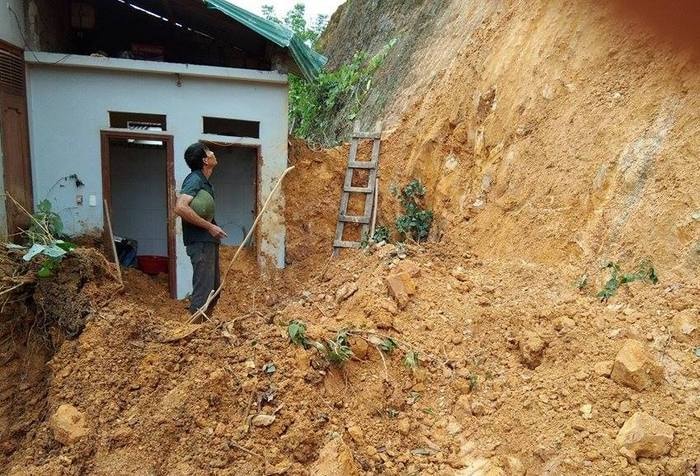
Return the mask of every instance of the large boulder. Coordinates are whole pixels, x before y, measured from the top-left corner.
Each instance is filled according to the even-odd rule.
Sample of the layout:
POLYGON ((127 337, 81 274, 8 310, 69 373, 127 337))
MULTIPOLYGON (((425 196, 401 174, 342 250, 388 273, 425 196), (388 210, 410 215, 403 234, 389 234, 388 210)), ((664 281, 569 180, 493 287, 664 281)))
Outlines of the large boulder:
POLYGON ((624 342, 623 346, 618 353, 615 359, 611 376, 613 380, 621 384, 640 391, 645 389, 663 380, 663 368, 651 354, 645 346, 639 341, 629 339, 624 342))
POLYGON ((667 454, 671 449, 674 436, 673 430, 671 426, 643 412, 638 412, 628 419, 620 430, 616 438, 616 443, 622 452, 635 458, 639 457, 656 458, 667 454))
POLYGON ((85 415, 72 405, 68 404, 62 404, 56 411, 49 420, 49 427, 52 431, 55 439, 60 443, 64 445, 72 445, 89 433, 89 429, 87 426, 85 415))

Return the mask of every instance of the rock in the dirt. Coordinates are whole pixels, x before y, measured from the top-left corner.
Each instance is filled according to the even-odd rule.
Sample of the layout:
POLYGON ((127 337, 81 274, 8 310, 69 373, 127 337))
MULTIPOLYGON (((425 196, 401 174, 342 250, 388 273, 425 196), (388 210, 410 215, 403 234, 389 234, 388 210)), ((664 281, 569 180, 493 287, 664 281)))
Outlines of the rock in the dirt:
POLYGON ((89 433, 86 421, 85 415, 72 405, 68 404, 62 404, 51 417, 49 421, 49 427, 52 431, 55 439, 60 443, 64 445, 72 445, 89 433))
POLYGON ((508 475, 515 476, 523 476, 527 473, 524 465, 520 459, 514 456, 508 456, 506 459, 507 466, 506 467, 508 475))
POLYGON ((340 303, 340 302, 344 301, 350 297, 358 290, 358 285, 354 282, 348 282, 339 287, 336 292, 336 302, 340 303))
POLYGON ((640 391, 645 389, 659 382, 663 379, 663 368, 650 353, 642 343, 635 340, 627 339, 616 356, 611 375, 611 378, 618 383, 640 391))
POLYGON ((622 450, 627 450, 624 452, 633 454, 635 458, 640 457, 656 458, 665 455, 671 450, 674 434, 673 430, 671 426, 643 412, 636 412, 632 417, 628 419, 620 430, 616 438, 617 445, 622 450))
POLYGON ((547 344, 540 336, 533 332, 527 331, 522 336, 519 341, 519 346, 521 354, 521 358, 524 364, 531 369, 538 367, 542 362, 547 344))
POLYGON ((387 276, 385 280, 388 287, 389 293, 395 300, 399 308, 402 309, 407 305, 412 295, 415 294, 415 284, 410 275, 406 272, 402 272, 387 276))
POLYGON ((399 420, 397 424, 397 428, 399 432, 400 433, 405 436, 409 434, 411 425, 410 426, 410 421, 408 418, 404 418, 400 420, 399 420))
POLYGON ((312 466, 310 473, 317 476, 359 476, 360 472, 358 465, 355 461, 351 451, 341 438, 336 438, 326 443, 321 450, 318 459, 312 466))
POLYGON ((413 261, 409 260, 404 260, 396 266, 396 272, 404 272, 408 273, 412 277, 417 277, 421 274, 421 269, 419 265, 413 261))
POLYGON ((692 309, 687 309, 676 314, 672 321, 672 332, 673 336, 677 341, 692 344, 696 344, 700 343, 700 325, 697 311, 692 309))
POLYGON ((603 361, 599 362, 594 365, 594 372, 598 375, 604 377, 610 377, 614 365, 614 361, 603 361))
POLYGON ((260 427, 266 427, 271 425, 276 419, 276 415, 259 414, 254 417, 251 422, 253 426, 260 427))
POLYGON ((456 268, 452 269, 451 274, 454 277, 459 281, 464 282, 468 282, 469 280, 469 276, 467 271, 465 268, 461 266, 457 266, 456 268))

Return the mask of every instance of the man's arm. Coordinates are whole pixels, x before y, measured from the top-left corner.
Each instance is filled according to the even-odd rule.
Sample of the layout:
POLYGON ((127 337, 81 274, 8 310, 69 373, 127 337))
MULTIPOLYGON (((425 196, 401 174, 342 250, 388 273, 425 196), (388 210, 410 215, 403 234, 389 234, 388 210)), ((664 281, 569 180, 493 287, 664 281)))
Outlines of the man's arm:
POLYGON ((187 222, 191 224, 207 230, 211 236, 220 239, 227 237, 227 234, 218 226, 209 222, 201 217, 189 206, 194 197, 186 194, 182 194, 178 196, 174 210, 177 215, 187 222))

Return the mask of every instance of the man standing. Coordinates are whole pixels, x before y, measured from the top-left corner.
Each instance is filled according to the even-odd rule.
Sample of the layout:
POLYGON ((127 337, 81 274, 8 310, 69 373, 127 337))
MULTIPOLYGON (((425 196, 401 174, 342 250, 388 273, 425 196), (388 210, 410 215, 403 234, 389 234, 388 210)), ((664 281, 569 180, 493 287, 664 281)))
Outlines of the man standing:
MULTIPOLYGON (((195 143, 188 147, 184 155, 185 161, 192 171, 183 182, 180 194, 177 199, 175 213, 182 218, 183 240, 193 267, 193 288, 189 310, 194 313, 204 305, 211 291, 217 289, 220 283, 219 258, 219 250, 220 240, 228 235, 217 225, 214 219, 214 190, 208 180, 217 164, 216 156, 207 147, 200 143, 195 143), (202 213, 198 206, 199 215, 192 206, 196 196, 198 200, 210 201, 209 207, 210 213, 202 213)), ((213 308, 215 301, 211 303, 213 308)))

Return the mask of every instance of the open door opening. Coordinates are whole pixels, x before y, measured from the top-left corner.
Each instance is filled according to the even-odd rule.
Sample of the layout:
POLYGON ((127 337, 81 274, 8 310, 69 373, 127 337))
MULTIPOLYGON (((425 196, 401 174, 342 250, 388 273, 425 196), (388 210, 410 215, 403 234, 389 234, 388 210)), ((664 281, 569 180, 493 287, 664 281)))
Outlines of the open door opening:
POLYGON ((172 146, 172 138, 168 136, 152 136, 147 134, 113 133, 103 132, 102 140, 103 160, 103 180, 104 194, 109 206, 115 239, 124 238, 135 244, 138 267, 144 271, 154 274, 160 271, 168 274, 171 297, 175 295, 175 279, 176 269, 172 207, 174 188, 172 146))
MULTIPOLYGON (((229 235, 221 244, 232 246, 240 245, 251 228, 255 218, 257 207, 257 189, 258 149, 254 147, 231 145, 215 145, 205 144, 215 153, 218 163, 210 179, 215 191, 216 217, 217 224, 229 235)), ((254 235, 248 246, 253 246, 255 242, 254 235)))

